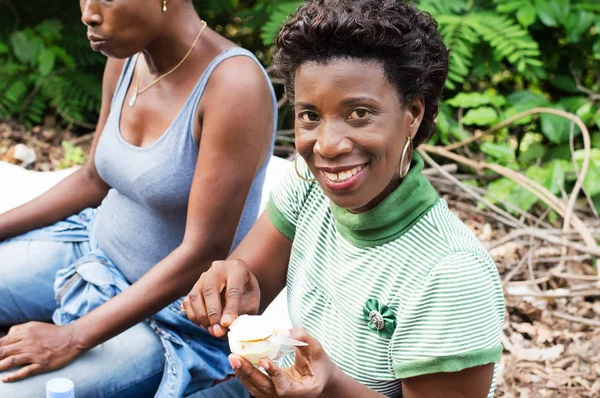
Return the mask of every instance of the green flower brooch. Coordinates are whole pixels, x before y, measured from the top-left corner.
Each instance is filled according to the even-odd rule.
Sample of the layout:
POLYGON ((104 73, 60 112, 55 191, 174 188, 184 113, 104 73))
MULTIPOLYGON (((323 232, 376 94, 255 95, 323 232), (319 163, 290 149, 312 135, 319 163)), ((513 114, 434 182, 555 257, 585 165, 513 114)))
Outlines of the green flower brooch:
POLYGON ((363 309, 363 315, 368 324, 369 329, 376 332, 380 338, 391 338, 396 327, 395 315, 390 308, 384 305, 380 304, 378 300, 374 299, 368 299, 363 309))

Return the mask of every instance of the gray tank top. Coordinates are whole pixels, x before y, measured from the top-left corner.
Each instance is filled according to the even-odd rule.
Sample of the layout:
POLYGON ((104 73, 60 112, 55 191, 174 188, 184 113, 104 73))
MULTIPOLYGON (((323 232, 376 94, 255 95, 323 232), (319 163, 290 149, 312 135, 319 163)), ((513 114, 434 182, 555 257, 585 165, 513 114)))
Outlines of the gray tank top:
MULTIPOLYGON (((154 144, 146 147, 137 147, 129 144, 120 133, 120 117, 128 88, 130 84, 138 55, 127 59, 113 97, 111 110, 96 150, 95 164, 100 176, 111 188, 99 209, 94 224, 98 245, 118 267, 130 283, 134 283, 152 267, 168 255, 182 243, 185 229, 189 196, 199 151, 194 137, 193 128, 197 108, 212 72, 224 60, 237 56, 247 56, 259 63, 252 53, 240 48, 232 48, 223 52, 210 63, 170 126, 154 144)), ((234 242, 234 248, 247 233, 257 218, 269 156, 256 175, 248 196, 234 242)), ((270 149, 272 153, 277 121, 277 101, 270 83, 275 123, 270 149)), ((267 81, 269 75, 263 70, 267 81)))

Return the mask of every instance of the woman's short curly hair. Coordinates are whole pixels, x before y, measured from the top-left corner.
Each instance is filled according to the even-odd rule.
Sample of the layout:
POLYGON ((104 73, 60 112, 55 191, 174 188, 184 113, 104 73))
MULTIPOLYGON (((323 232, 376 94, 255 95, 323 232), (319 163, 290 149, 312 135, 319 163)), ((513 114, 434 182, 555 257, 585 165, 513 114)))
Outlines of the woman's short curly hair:
POLYGON ((419 10, 413 5, 403 0, 307 0, 283 26, 277 37, 274 58, 275 68, 283 78, 288 98, 293 102, 294 94, 294 80, 297 69, 306 62, 326 63, 337 58, 353 58, 369 61, 375 60, 383 63, 385 76, 398 90, 400 102, 405 105, 420 97, 424 98, 425 110, 423 120, 414 140, 415 147, 427 141, 435 130, 435 118, 439 110, 439 103, 448 73, 448 52, 441 38, 435 21, 429 14, 419 10))

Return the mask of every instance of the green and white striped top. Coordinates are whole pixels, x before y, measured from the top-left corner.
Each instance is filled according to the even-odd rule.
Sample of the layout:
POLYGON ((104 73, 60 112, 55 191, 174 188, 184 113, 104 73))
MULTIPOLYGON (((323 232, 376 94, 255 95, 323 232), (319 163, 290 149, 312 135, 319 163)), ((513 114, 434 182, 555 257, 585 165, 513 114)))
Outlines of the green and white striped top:
MULTIPOLYGON (((267 206, 267 212, 274 225, 293 242, 287 277, 288 301, 290 316, 294 327, 301 327, 321 342, 328 355, 345 373, 366 386, 385 395, 401 397, 401 379, 438 372, 451 372, 499 361, 502 349, 500 335, 504 321, 504 300, 497 269, 491 257, 475 236, 451 211, 422 174, 423 160, 416 152, 411 170, 396 190, 375 208, 363 214, 353 214, 331 203, 317 183, 308 183, 299 178, 291 167, 273 193, 267 206)), ((299 159, 298 164, 301 174, 310 176, 309 168, 299 159)), ((294 358, 284 358, 284 366, 291 366, 294 358)), ((489 395, 493 396, 495 372, 489 395)))

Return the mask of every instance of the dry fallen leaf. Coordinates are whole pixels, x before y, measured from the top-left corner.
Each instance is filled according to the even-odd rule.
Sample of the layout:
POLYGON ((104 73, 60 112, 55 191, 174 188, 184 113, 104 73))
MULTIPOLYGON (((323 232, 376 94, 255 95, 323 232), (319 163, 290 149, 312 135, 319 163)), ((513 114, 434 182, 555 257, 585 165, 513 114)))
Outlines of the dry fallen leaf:
POLYGON ((538 361, 552 361, 558 359, 564 351, 565 347, 561 344, 559 344, 546 348, 527 348, 519 349, 515 351, 517 357, 522 360, 535 362, 538 361))

